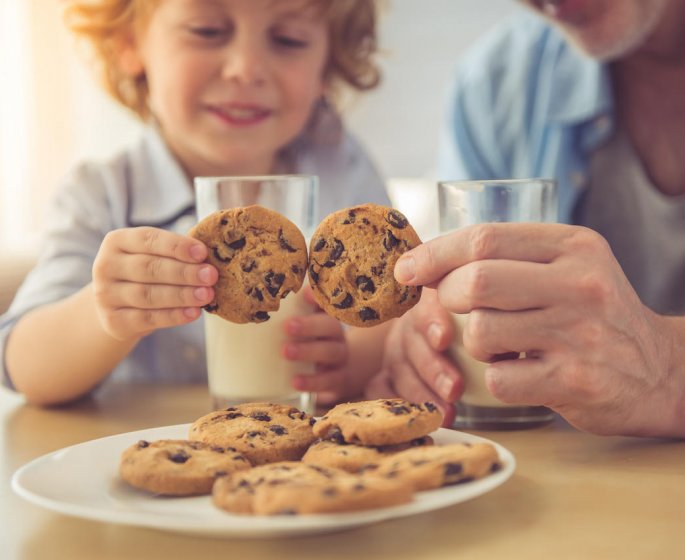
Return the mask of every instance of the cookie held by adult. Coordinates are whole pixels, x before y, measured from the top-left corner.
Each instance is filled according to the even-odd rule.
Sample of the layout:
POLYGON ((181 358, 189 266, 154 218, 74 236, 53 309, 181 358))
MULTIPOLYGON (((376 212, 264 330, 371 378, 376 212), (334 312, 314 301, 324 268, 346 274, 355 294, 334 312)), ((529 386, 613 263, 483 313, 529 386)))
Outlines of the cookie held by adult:
POLYGON ((402 315, 420 300, 421 286, 403 286, 395 280, 393 272, 395 264, 401 255, 421 243, 417 234, 404 215, 395 209, 373 204, 365 204, 341 210, 329 215, 319 224, 310 241, 308 274, 315 300, 326 313, 349 325, 366 327, 373 326, 402 315))
POLYGON ((219 270, 219 279, 214 287, 215 297, 204 309, 234 323, 263 322, 269 319, 269 313, 279 309, 281 299, 301 288, 307 270, 307 248, 303 235, 296 225, 279 213, 261 206, 254 205, 218 211, 203 219, 190 230, 189 235, 205 243, 209 250, 207 261, 219 270))

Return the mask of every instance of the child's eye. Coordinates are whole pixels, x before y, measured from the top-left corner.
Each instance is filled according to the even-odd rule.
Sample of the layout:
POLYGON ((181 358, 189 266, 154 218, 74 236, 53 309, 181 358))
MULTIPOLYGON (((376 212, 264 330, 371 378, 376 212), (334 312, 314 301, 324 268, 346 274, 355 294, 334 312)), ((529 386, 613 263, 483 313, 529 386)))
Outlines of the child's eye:
POLYGON ((276 45, 287 48, 294 48, 292 49, 304 48, 308 46, 308 42, 300 39, 296 39, 292 37, 283 35, 274 35, 273 40, 276 45))
POLYGON ((203 39, 212 40, 220 39, 225 37, 228 32, 228 30, 224 28, 214 27, 206 27, 192 27, 188 29, 192 34, 203 39))

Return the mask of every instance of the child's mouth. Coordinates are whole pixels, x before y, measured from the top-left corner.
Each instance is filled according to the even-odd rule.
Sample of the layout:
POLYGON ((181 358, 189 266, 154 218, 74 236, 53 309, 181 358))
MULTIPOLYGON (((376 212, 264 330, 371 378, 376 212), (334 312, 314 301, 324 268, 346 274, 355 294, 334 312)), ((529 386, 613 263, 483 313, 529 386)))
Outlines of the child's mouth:
POLYGON ((232 104, 221 106, 210 106, 209 110, 224 122, 236 126, 249 126, 261 123, 271 115, 272 111, 263 107, 232 104))

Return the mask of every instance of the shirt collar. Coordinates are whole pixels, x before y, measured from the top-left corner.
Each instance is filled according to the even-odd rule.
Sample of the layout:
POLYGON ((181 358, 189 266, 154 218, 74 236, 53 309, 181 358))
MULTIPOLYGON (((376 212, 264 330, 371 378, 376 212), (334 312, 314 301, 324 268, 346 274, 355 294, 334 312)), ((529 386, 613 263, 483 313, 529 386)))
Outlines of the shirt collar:
POLYGON ((188 179, 179 163, 173 156, 156 127, 150 125, 145 130, 139 149, 135 153, 131 161, 129 223, 133 226, 141 225, 162 226, 193 210, 195 205, 194 194, 188 179))
POLYGON ((553 63, 555 67, 554 80, 551 85, 548 114, 549 121, 570 124, 576 124, 595 119, 603 115, 611 116, 613 109, 613 103, 611 83, 607 65, 590 58, 580 52, 575 48, 568 45, 566 41, 557 30, 552 29, 551 33, 557 36, 558 44, 557 56, 553 63))

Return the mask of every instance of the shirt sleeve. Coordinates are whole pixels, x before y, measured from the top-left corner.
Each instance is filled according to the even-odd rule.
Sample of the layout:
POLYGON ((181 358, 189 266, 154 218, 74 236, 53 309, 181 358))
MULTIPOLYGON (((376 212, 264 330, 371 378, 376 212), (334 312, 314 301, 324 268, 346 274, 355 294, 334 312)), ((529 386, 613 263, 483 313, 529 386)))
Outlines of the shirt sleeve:
POLYGON ((28 311, 63 299, 73 294, 91 282, 92 265, 104 236, 112 227, 104 181, 93 168, 84 166, 71 175, 57 192, 46 213, 44 232, 37 264, 24 281, 7 312, 0 319, 0 372, 3 385, 13 389, 10 373, 6 368, 5 352, 7 341, 14 326, 28 311))

